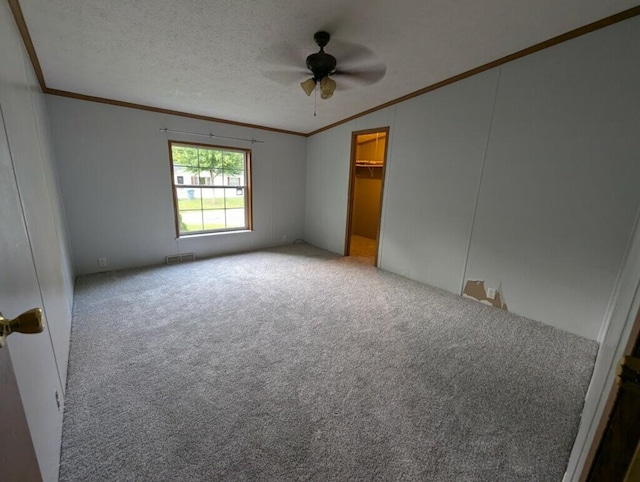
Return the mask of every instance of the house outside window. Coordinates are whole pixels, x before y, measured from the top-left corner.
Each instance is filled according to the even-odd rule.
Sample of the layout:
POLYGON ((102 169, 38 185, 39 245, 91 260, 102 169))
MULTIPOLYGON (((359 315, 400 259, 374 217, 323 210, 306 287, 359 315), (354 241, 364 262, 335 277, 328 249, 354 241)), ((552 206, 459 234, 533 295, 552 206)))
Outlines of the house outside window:
POLYGON ((178 237, 187 235, 245 230, 252 230, 250 158, 251 151, 233 148, 169 141, 172 173, 176 231, 178 237), (191 184, 183 184, 184 179, 190 179, 191 184))

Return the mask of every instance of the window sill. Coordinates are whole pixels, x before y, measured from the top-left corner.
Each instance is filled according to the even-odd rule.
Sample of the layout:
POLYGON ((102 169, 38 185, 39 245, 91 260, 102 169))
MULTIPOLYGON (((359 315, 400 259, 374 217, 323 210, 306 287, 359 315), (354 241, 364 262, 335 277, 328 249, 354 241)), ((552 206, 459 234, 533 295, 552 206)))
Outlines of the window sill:
POLYGON ((214 236, 220 236, 237 234, 242 233, 252 233, 253 230, 242 229, 244 230, 237 230, 217 232, 204 233, 184 234, 174 239, 179 240, 190 239, 194 238, 214 236))

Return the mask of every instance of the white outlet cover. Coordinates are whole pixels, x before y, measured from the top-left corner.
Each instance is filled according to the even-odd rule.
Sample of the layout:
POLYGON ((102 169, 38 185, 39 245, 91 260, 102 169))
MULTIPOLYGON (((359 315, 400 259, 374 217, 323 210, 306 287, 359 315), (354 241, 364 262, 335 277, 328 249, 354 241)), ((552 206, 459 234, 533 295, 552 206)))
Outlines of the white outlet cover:
POLYGON ((495 299, 496 293, 496 289, 494 288, 487 288, 487 297, 491 299, 495 299))

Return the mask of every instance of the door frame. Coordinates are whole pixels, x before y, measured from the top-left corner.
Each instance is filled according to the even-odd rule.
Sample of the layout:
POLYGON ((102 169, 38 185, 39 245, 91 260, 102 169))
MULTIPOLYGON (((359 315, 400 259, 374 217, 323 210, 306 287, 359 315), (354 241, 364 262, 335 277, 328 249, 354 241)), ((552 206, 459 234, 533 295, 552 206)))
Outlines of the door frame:
POLYGON ((381 185, 379 213, 380 213, 377 223, 376 236, 376 249, 374 259, 374 267, 378 267, 378 261, 380 234, 384 199, 385 177, 386 174, 390 127, 386 126, 384 127, 374 128, 365 130, 353 131, 351 137, 351 151, 349 173, 349 182, 346 227, 345 234, 344 255, 349 257, 350 253, 351 226, 353 206, 353 198, 355 183, 357 144, 357 137, 360 135, 386 132, 386 140, 384 150, 383 162, 381 178, 381 185))
MULTIPOLYGON (((604 449, 603 445, 606 433, 613 421, 612 418, 617 407, 617 401, 621 394, 621 388, 616 380, 610 389, 604 409, 599 421, 584 464, 578 480, 581 482, 585 482, 590 479, 597 463, 600 463, 598 457, 600 450, 604 449)), ((624 347, 623 356, 636 356, 640 345, 640 308, 636 314, 631 331, 624 347)), ((612 448, 607 447, 608 451, 612 448)))

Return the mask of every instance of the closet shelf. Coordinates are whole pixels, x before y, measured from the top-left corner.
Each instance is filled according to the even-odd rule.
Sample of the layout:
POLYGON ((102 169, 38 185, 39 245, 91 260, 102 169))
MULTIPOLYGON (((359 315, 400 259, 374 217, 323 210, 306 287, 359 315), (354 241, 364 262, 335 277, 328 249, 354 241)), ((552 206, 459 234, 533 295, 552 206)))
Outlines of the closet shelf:
POLYGON ((357 177, 361 178, 368 177, 377 179, 381 179, 382 174, 382 170, 378 168, 383 168, 383 161, 369 160, 356 160, 356 166, 355 173, 357 177))
POLYGON ((383 167, 383 161, 367 160, 356 160, 356 167, 364 167, 375 168, 379 168, 383 167))

